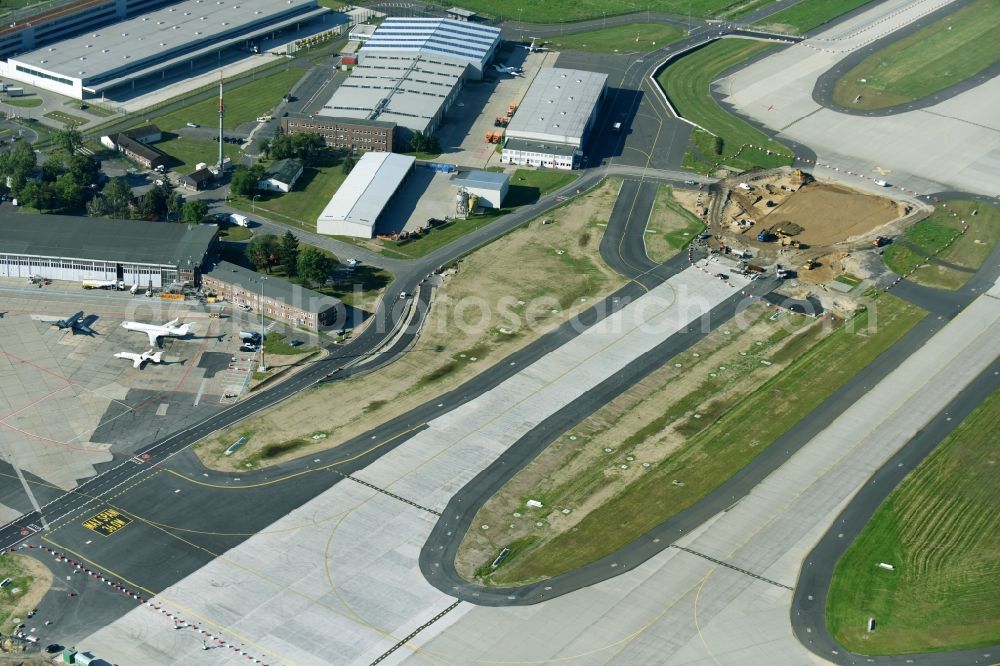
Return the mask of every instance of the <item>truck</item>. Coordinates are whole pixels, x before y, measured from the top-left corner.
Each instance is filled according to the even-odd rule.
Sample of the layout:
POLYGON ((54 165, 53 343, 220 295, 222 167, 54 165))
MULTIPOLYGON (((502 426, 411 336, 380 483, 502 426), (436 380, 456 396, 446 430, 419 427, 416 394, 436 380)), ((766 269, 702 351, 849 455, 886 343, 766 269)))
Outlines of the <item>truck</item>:
POLYGON ((230 216, 230 223, 246 228, 250 226, 250 221, 248 217, 244 215, 236 213, 232 213, 230 216))
POLYGON ((763 230, 757 234, 756 240, 759 242, 770 242, 775 239, 775 235, 769 230, 763 230))

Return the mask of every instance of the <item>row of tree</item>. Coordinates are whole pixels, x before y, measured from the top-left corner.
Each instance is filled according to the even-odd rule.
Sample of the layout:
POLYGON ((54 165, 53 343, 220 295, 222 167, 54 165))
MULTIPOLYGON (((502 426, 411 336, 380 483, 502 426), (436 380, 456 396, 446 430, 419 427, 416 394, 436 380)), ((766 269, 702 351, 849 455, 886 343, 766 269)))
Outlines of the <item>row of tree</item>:
POLYGON ((314 286, 321 286, 336 266, 336 259, 316 248, 308 246, 300 250, 298 239, 290 230, 280 237, 270 234, 255 235, 248 244, 246 252, 248 258, 257 270, 263 270, 268 273, 277 268, 287 277, 299 277, 308 284, 314 286))

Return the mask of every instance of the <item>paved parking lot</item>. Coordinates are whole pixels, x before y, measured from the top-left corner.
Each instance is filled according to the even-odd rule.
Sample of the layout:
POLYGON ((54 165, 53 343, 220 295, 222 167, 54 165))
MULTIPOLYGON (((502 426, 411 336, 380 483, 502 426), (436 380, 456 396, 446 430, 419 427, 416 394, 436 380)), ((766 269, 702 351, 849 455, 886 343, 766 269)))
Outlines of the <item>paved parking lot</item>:
POLYGON ((507 56, 501 55, 497 61, 512 66, 519 66, 524 69, 523 76, 513 76, 499 73, 491 69, 485 73, 483 82, 466 84, 455 107, 449 113, 446 122, 437 133, 443 149, 441 160, 476 168, 499 164, 499 155, 496 151, 496 145, 486 143, 485 138, 487 132, 504 130, 494 126, 496 117, 505 115, 511 102, 520 103, 532 81, 540 68, 553 66, 557 55, 549 53, 528 54, 526 50, 514 48, 507 56))
MULTIPOLYGON (((25 287, 23 280, 0 278, 0 336, 0 452, 31 477, 51 486, 39 488, 40 500, 70 488, 100 470, 100 466, 147 445, 163 435, 202 419, 239 395, 254 361, 251 354, 238 353, 240 319, 212 319, 210 307, 131 296, 126 292, 85 292, 73 283, 58 283, 38 289, 25 287), (116 352, 142 352, 151 349, 146 334, 120 328, 124 319, 160 324, 177 317, 194 324, 195 333, 186 339, 166 338, 161 343, 165 362, 135 369, 130 360, 113 357, 116 352), (95 336, 59 329, 47 323, 31 319, 30 314, 68 316, 82 309, 95 336)), ((29 509, 28 501, 18 483, 6 484, 0 496, 0 520, 7 521, 29 509)), ((5 461, 3 471, 13 471, 5 461)))

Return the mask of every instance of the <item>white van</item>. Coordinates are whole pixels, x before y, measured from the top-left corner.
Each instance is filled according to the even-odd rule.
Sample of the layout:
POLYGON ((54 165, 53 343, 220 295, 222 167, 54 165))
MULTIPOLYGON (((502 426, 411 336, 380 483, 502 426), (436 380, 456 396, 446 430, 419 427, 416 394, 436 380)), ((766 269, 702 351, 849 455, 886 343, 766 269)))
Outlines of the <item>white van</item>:
POLYGON ((244 227, 250 227, 250 221, 245 215, 234 213, 230 214, 230 222, 239 226, 244 227))

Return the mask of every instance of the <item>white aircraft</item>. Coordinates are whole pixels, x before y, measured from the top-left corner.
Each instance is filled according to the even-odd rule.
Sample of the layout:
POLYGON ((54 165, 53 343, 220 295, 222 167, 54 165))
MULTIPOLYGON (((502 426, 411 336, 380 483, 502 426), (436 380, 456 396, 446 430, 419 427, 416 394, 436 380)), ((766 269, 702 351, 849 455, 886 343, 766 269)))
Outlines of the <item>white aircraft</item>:
POLYGON ((192 328, 190 324, 184 324, 178 327, 179 319, 174 319, 161 326, 131 321, 123 321, 121 326, 128 330, 145 332, 149 337, 149 344, 155 347, 159 338, 164 337, 185 337, 191 332, 192 328))
POLYGON ((529 53, 541 52, 545 52, 550 50, 544 46, 546 42, 539 44, 537 38, 533 38, 530 45, 520 45, 529 51, 529 53))
POLYGON ((86 322, 82 320, 85 311, 79 311, 69 316, 64 318, 53 316, 33 314, 29 316, 34 320, 48 323, 60 329, 70 329, 75 332, 79 331, 88 335, 94 335, 95 333, 86 322))
POLYGON ((522 68, 512 66, 502 65, 497 64, 493 66, 496 71, 500 73, 504 73, 513 76, 523 76, 523 72, 522 68))
POLYGON ((119 352, 114 354, 115 358, 127 359, 132 360, 134 368, 139 369, 147 361, 154 363, 162 363, 162 351, 155 351, 152 349, 144 353, 119 352))

